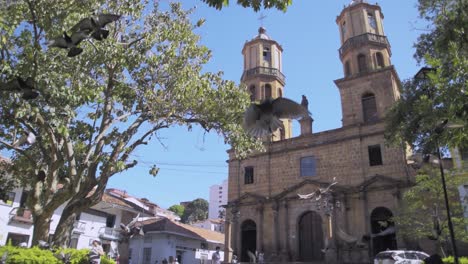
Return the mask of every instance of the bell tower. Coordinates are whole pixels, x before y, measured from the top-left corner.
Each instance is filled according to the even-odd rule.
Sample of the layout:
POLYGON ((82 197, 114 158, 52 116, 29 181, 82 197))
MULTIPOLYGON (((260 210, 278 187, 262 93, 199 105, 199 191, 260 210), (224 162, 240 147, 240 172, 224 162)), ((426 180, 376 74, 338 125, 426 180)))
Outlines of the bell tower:
MULTIPOLYGON (((261 101, 267 98, 275 98, 282 97, 284 92, 285 78, 282 72, 282 47, 275 41, 270 38, 266 33, 266 28, 260 27, 258 31, 258 35, 251 40, 246 42, 242 50, 244 61, 244 70, 240 81, 247 86, 246 87, 251 96, 251 101, 261 101)), ((284 129, 275 132, 272 137, 273 141, 283 140, 292 137, 291 124, 291 120, 285 119, 283 120, 284 129)))
POLYGON ((344 78, 335 80, 340 92, 342 106, 343 126, 374 123, 380 121, 384 116, 386 111, 399 97, 399 78, 391 62, 391 47, 384 32, 383 23, 383 16, 380 6, 369 4, 363 0, 354 0, 342 10, 341 14, 335 19, 339 28, 341 43, 339 50, 339 56, 343 66, 344 78))

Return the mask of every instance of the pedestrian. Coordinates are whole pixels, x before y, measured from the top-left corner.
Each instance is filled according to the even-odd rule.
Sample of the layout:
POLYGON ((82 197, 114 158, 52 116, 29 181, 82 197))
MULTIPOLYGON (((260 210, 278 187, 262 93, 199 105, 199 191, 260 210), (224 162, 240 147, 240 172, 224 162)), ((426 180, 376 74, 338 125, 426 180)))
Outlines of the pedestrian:
POLYGON ((220 247, 218 246, 217 245, 216 250, 212 255, 212 259, 211 263, 214 264, 221 264, 221 260, 220 251, 219 253, 220 247))
POLYGON ((173 256, 169 256, 169 264, 174 264, 175 262, 174 261, 174 257, 173 256))
POLYGON ((101 258, 101 256, 105 254, 101 245, 101 242, 97 240, 95 240, 92 242, 92 246, 90 251, 89 254, 90 263, 93 264, 100 264, 101 258))
POLYGON ((231 263, 232 262, 234 264, 238 263, 237 256, 238 255, 233 254, 232 259, 231 263))
POLYGON ((168 264, 168 261, 165 257, 162 261, 162 264, 168 264))

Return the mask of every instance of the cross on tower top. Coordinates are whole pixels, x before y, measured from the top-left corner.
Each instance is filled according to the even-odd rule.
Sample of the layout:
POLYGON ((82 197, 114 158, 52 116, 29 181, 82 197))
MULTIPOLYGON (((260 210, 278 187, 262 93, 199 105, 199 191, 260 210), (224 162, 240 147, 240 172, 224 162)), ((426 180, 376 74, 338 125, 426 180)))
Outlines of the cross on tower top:
POLYGON ((261 27, 263 27, 263 25, 264 19, 268 16, 264 15, 266 14, 260 13, 260 15, 258 19, 259 21, 260 19, 261 27))

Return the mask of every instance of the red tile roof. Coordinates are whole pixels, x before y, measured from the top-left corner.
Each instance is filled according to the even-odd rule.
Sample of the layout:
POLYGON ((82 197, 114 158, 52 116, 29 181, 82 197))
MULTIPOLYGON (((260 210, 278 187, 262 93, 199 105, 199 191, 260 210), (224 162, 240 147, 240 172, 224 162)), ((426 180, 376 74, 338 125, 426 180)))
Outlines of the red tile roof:
POLYGON ((170 233, 174 233, 186 236, 205 241, 213 242, 221 244, 224 244, 224 234, 217 232, 201 228, 196 227, 171 220, 167 218, 161 218, 157 219, 151 219, 140 222, 143 226, 144 232, 157 231, 161 231, 170 233))

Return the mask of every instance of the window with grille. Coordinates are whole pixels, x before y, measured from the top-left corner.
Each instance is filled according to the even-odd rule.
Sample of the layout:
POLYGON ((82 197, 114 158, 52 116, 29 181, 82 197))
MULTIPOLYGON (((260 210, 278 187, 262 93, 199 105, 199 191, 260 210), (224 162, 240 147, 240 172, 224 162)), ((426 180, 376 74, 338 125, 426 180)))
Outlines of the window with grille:
POLYGON ((244 168, 244 184, 253 184, 254 182, 254 168, 250 166, 244 168))
POLYGON ((151 264, 151 248, 143 248, 143 264, 151 264))
POLYGON ((350 63, 351 62, 347 61, 345 63, 345 75, 346 77, 351 75, 350 63))
POLYGON ((250 95, 250 99, 251 101, 255 101, 255 97, 256 89, 254 85, 252 85, 252 87, 251 85, 249 89, 250 95))
POLYGON ((378 118, 377 113, 377 109, 375 97, 374 95, 369 93, 362 96, 363 117, 365 123, 370 122, 377 121, 378 118))
POLYGON ((369 165, 371 166, 375 166, 382 165, 382 158, 380 145, 371 145, 373 146, 368 146, 369 161, 369 165))
POLYGON ((270 84, 266 84, 264 88, 265 90, 265 98, 271 98, 272 96, 272 88, 270 84))
POLYGON ((316 161, 315 157, 311 156, 307 156, 309 157, 302 157, 300 160, 300 175, 304 177, 311 176, 315 176, 316 174, 316 161))
POLYGON ((376 63, 378 68, 383 68, 384 66, 384 60, 383 56, 381 52, 378 52, 375 54, 376 58, 376 63))
POLYGON ((365 72, 367 71, 367 67, 366 56, 363 54, 359 54, 357 58, 358 60, 358 67, 360 74, 361 72, 365 72))
POLYGON ((7 192, 5 195, 5 200, 0 199, 0 204, 11 206, 12 206, 15 198, 15 192, 7 192))

